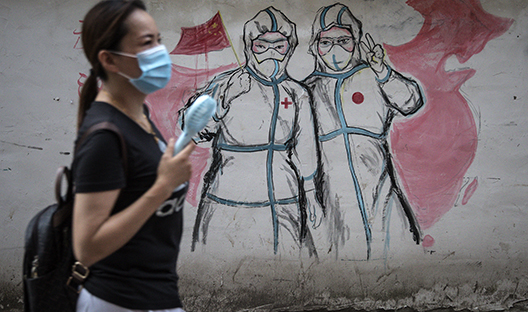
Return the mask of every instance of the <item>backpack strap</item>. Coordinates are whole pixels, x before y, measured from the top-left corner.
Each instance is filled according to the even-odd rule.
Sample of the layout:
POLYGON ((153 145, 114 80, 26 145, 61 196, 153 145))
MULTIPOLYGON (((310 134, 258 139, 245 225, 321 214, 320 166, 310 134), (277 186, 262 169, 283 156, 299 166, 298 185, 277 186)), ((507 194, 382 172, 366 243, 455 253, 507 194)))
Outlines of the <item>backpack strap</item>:
POLYGON ((108 121, 104 121, 96 124, 90 127, 83 135, 77 143, 75 149, 74 156, 77 151, 87 137, 96 131, 101 130, 109 130, 113 132, 118 135, 120 142, 121 149, 122 153, 122 161, 124 168, 125 176, 127 176, 128 167, 127 163, 127 159, 126 146, 124 138, 118 127, 114 124, 108 121))
MULTIPOLYGON (((86 139, 93 133, 99 130, 108 130, 117 134, 120 142, 122 160, 125 176, 128 176, 127 152, 124 137, 116 125, 110 122, 105 121, 96 124, 90 127, 82 136, 76 144, 74 154, 74 158, 79 148, 86 139)), ((71 170, 65 167, 62 174, 59 170, 59 174, 56 179, 56 196, 62 200, 60 193, 60 184, 62 180, 62 176, 65 175, 68 182, 68 186, 66 198, 67 202, 58 202, 64 204, 64 208, 62 214, 56 218, 62 218, 62 220, 57 220, 57 222, 63 222, 67 220, 72 220, 73 206, 73 201, 74 197, 73 192, 73 184, 71 180, 71 170)), ((72 273, 65 284, 78 293, 79 293, 84 283, 90 272, 89 268, 76 260, 72 268, 72 273)), ((55 223, 55 214, 54 216, 54 225, 55 223)))
MULTIPOLYGON (((57 171, 55 181, 55 197, 59 206, 63 208, 57 210, 53 217, 53 226, 56 227, 60 225, 64 222, 71 219, 73 206, 68 204, 73 202, 73 184, 71 174, 71 169, 65 166, 61 166, 57 171), (65 179, 67 183, 67 189, 65 197, 61 196, 62 189, 62 183, 65 179)), ((94 132, 100 130, 108 130, 113 132, 118 136, 120 143, 121 155, 125 176, 128 176, 128 163, 126 144, 122 133, 116 125, 108 121, 104 121, 91 126, 82 136, 76 144, 74 152, 74 156, 75 156, 79 148, 86 139, 94 132)))

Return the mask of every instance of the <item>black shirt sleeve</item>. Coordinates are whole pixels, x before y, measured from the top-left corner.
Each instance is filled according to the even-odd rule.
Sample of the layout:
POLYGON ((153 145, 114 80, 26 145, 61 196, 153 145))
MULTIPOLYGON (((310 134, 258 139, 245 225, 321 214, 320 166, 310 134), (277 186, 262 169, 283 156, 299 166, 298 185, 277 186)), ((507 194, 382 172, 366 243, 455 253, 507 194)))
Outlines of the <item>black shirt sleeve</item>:
POLYGON ((99 192, 120 189, 126 185, 126 179, 123 166, 120 143, 119 139, 115 133, 105 130, 100 130, 90 135, 83 143, 75 155, 74 175, 75 187, 75 192, 80 193, 99 192))

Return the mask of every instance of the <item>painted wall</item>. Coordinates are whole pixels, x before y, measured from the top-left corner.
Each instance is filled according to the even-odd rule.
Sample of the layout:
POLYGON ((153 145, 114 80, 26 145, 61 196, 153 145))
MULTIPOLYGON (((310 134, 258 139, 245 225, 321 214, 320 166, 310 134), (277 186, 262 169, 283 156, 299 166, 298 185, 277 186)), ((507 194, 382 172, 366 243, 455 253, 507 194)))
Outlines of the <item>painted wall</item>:
MULTIPOLYGON (((528 3, 521 1, 464 0, 340 1, 362 25, 361 45, 330 38, 325 47, 313 39, 312 26, 319 37, 328 38, 332 33, 319 34, 332 22, 347 24, 354 19, 338 6, 323 10, 337 1, 147 1, 147 5, 158 24, 174 64, 170 87, 146 98, 155 120, 165 136, 179 135, 178 113, 193 95, 211 93, 221 104, 215 121, 208 126, 194 155, 195 171, 185 209, 185 233, 179 264, 183 299, 189 311, 236 310, 261 306, 263 311, 274 306, 310 306, 351 307, 368 309, 410 307, 420 309, 440 307, 498 309, 528 298, 527 259, 527 137, 528 3), (345 49, 355 52, 348 64, 364 65, 361 70, 348 77, 328 75, 345 49), (284 38, 263 36, 262 24, 273 31, 273 17, 284 38)), ((0 310, 16 306, 21 294, 21 261, 25 226, 34 213, 52 201, 52 182, 57 166, 70 163, 79 88, 89 70, 79 40, 82 18, 95 1, 1 1, 0 8, 0 310)))

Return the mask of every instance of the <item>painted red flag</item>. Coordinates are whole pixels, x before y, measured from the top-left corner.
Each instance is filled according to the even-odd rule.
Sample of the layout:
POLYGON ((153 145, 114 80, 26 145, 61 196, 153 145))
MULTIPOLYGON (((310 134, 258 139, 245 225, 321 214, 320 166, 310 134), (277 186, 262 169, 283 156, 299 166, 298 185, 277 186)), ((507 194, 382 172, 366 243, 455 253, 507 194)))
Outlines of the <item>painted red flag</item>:
POLYGON ((174 50, 169 54, 175 54, 192 55, 203 54, 208 52, 221 50, 230 46, 230 43, 219 13, 218 11, 210 20, 203 24, 192 27, 182 27, 182 34, 180 40, 174 50))

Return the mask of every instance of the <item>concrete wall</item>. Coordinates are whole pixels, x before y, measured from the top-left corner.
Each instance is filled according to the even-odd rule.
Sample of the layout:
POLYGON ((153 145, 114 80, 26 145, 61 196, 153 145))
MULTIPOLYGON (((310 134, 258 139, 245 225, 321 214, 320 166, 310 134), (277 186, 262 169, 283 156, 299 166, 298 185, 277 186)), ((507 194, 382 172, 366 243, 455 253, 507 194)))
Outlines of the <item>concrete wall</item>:
MULTIPOLYGON (((420 309, 441 307, 468 308, 484 310, 501 309, 528 298, 527 207, 528 96, 526 86, 528 68, 528 5, 527 1, 466 0, 389 1, 343 0, 375 42, 384 45, 386 64, 420 85, 426 103, 419 111, 406 117, 397 115, 387 137, 397 182, 421 229, 420 245, 412 241, 409 221, 402 213, 401 200, 393 196, 372 219, 372 255, 366 259, 364 224, 355 227, 353 214, 340 228, 335 223, 339 218, 324 218, 319 228, 306 221, 315 245, 300 248, 281 224, 274 233, 270 207, 253 209, 216 205, 205 244, 199 241, 191 248, 204 177, 211 165, 211 144, 201 144, 194 157, 196 167, 185 211, 185 232, 179 264, 182 297, 189 311, 234 311, 246 308, 282 306, 310 306, 351 307, 368 309, 409 307, 420 309), (328 230, 346 239, 345 245, 327 243, 328 230), (387 225, 376 233, 379 221, 387 225)), ((36 212, 52 201, 52 183, 56 168, 71 161, 79 87, 89 69, 78 40, 83 16, 96 1, 48 1, 2 0, 0 8, 0 310, 21 305, 21 264, 24 232, 27 222, 36 212)), ((301 81, 314 70, 315 58, 308 53, 312 24, 319 9, 335 1, 146 1, 162 33, 164 43, 171 52, 181 39, 182 27, 200 26, 220 11, 231 46, 203 55, 172 54, 175 72, 170 88, 147 98, 157 124, 166 136, 178 134, 176 112, 193 93, 224 71, 238 66, 236 56, 244 63, 243 26, 258 13, 271 5, 295 24, 299 43, 288 62, 288 74, 301 81)), ((346 174, 324 188, 341 200, 339 210, 331 200, 327 211, 359 211, 354 188, 346 174)), ((261 180, 243 181, 254 173, 241 170, 240 163, 229 181, 243 185, 232 192, 240 202, 250 200, 261 180)), ((327 170, 349 172, 337 153, 323 144, 322 153, 327 170)), ((247 114, 256 125, 270 119, 266 113, 247 114)), ((383 184, 365 172, 362 186, 383 184)), ((376 159, 359 148, 354 150, 356 159, 376 159)), ((255 133, 239 143, 251 144, 255 133)), ((254 163, 255 172, 264 167, 264 163, 254 163)), ((217 189, 231 187, 223 181, 217 189)), ((314 158, 301 159, 302 166, 314 158)), ((272 191, 279 196, 278 185, 272 191)), ((326 124, 315 124, 321 130, 326 124)))

